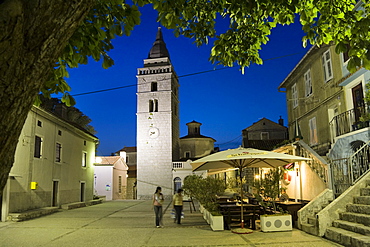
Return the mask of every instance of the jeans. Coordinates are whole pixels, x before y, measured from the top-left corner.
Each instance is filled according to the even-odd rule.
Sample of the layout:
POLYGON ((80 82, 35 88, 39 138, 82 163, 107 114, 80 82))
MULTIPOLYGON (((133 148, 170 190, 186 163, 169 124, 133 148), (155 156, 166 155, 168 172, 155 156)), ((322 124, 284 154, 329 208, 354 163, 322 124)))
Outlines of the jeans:
POLYGON ((158 206, 154 205, 154 209, 156 217, 156 226, 160 226, 162 222, 162 218, 163 214, 162 210, 162 206, 158 206))
POLYGON ((174 207, 176 214, 176 218, 177 224, 181 224, 181 215, 183 206, 181 205, 175 205, 174 207))

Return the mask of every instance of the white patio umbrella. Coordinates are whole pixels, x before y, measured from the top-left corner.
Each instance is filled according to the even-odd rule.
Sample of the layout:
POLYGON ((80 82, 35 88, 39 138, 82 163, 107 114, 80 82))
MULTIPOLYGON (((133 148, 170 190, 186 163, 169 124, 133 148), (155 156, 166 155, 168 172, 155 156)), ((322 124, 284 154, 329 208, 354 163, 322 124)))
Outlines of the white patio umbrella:
POLYGON ((241 228, 244 228, 243 209, 243 196, 242 179, 241 172, 243 168, 251 167, 268 168, 274 168, 286 165, 287 164, 299 161, 306 161, 311 159, 302 157, 280 153, 255 149, 251 148, 244 148, 240 147, 235 149, 231 149, 215 153, 194 161, 191 164, 194 171, 207 170, 211 172, 225 170, 231 168, 236 168, 240 169, 240 173, 241 195, 241 228))

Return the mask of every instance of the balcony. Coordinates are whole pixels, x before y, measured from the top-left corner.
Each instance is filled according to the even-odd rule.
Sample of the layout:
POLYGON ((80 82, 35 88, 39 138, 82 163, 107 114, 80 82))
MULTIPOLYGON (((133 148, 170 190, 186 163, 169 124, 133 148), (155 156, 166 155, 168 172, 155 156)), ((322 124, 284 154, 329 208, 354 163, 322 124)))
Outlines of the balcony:
POLYGON ((369 127, 369 122, 363 122, 359 121, 359 113, 365 113, 366 108, 362 108, 362 110, 357 110, 359 111, 355 112, 355 109, 352 109, 336 116, 329 122, 329 124, 331 135, 331 142, 334 143, 336 137, 355 131, 364 128, 369 127))

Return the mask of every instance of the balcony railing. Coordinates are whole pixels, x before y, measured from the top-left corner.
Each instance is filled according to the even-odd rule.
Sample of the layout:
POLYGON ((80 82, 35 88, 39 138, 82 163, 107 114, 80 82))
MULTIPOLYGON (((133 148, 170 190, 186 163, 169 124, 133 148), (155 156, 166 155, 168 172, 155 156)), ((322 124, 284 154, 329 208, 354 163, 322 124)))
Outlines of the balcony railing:
POLYGON ((173 169, 183 169, 184 167, 184 162, 173 162, 173 169))
MULTIPOLYGON (((356 117, 355 111, 356 110, 352 109, 350 110, 345 112, 334 117, 329 123, 331 135, 331 142, 334 143, 334 139, 339 136, 367 127, 369 127, 369 123, 367 122, 360 122, 356 117)), ((361 113, 365 113, 364 107, 361 113)))
POLYGON ((355 123, 355 117, 354 108, 350 110, 345 112, 334 117, 329 123, 331 135, 332 143, 334 142, 335 137, 337 137, 353 131, 353 126, 355 123))

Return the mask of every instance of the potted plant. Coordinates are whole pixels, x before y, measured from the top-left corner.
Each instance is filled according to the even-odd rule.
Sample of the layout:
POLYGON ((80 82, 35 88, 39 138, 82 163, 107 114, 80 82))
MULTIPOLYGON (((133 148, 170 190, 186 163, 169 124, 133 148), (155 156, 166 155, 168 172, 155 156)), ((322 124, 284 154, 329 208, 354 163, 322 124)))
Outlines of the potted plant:
POLYGON ((202 205, 203 209, 203 216, 207 222, 213 230, 223 230, 224 228, 223 217, 219 211, 217 200, 217 196, 223 193, 225 189, 225 185, 223 181, 212 177, 208 177, 204 178, 201 176, 196 175, 192 175, 185 178, 183 187, 185 194, 195 199, 202 205))
POLYGON ((284 174, 282 168, 278 168, 270 169, 268 173, 266 173, 264 177, 262 177, 254 183, 254 187, 256 188, 257 192, 255 196, 263 208, 266 213, 260 216, 261 226, 261 230, 265 232, 272 231, 285 231, 292 230, 292 216, 276 206, 276 202, 280 195, 282 190, 286 190, 286 188, 280 187, 280 182, 283 178, 284 174))

